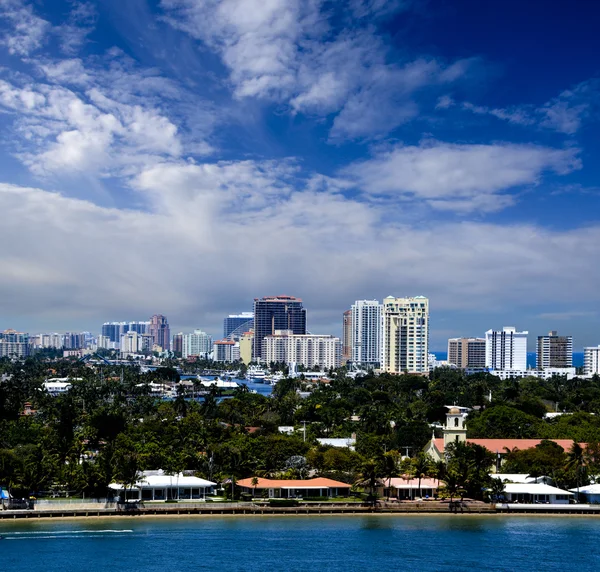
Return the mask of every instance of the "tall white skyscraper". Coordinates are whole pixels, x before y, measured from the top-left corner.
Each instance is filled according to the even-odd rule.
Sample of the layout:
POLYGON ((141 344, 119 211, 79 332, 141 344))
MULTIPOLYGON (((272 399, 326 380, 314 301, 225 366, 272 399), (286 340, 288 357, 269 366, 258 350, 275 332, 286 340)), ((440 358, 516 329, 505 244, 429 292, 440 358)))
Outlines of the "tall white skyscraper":
POLYGON ((201 330, 197 329, 192 333, 183 335, 182 342, 182 356, 185 360, 190 356, 196 356, 205 357, 213 351, 213 345, 212 336, 201 330))
POLYGON ((501 331, 489 330, 485 333, 486 347, 486 352, 485 367, 496 370, 521 370, 523 371, 527 369, 527 331, 519 332, 513 327, 504 327, 501 331))
POLYGON ((382 312, 383 306, 378 300, 357 300, 351 307, 351 360, 356 363, 367 365, 375 365, 379 364, 381 357, 381 350, 382 312))
POLYGON ((428 360, 429 340, 429 300, 423 296, 396 298, 389 296, 383 300, 382 325, 381 360, 380 368, 385 372, 392 373, 401 373, 405 372, 427 374, 429 370, 428 360))
POLYGON ((600 345, 596 347, 584 347, 584 373, 587 375, 600 374, 600 345))

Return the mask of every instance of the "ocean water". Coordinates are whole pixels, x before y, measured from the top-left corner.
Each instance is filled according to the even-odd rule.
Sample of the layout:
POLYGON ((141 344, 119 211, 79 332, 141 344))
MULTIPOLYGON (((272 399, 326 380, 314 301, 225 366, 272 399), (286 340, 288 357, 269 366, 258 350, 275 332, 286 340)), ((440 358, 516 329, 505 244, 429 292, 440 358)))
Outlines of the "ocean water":
MULTIPOLYGON (((584 356, 583 352, 573 352, 573 367, 582 367, 584 360, 584 356)), ((536 364, 536 352, 527 352, 527 366, 530 368, 535 368, 536 364)), ((447 361, 447 352, 439 351, 435 351, 436 358, 441 361, 447 361)))
POLYGON ((519 572, 543 570, 567 572, 600 570, 600 520, 589 517, 544 517, 453 515, 406 516, 402 515, 289 517, 121 518, 80 521, 76 520, 26 522, 22 521, 0 522, 0 570, 40 572, 103 571, 124 572, 178 572, 224 570, 234 572, 291 572, 324 571, 338 572, 415 570, 428 572, 489 570, 519 572))

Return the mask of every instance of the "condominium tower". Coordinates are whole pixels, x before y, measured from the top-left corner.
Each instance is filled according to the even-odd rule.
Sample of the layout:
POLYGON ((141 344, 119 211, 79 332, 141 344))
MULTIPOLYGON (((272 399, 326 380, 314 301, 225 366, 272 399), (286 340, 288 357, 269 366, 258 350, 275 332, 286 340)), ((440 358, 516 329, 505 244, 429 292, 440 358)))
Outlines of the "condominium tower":
POLYGON ((294 334, 301 335, 306 333, 306 311, 303 307, 302 300, 296 297, 283 295, 285 296, 273 296, 254 299, 254 333, 253 360, 261 359, 264 338, 275 333, 276 330, 290 330, 294 334))
POLYGON ((384 299, 382 315, 381 369, 385 372, 392 373, 400 373, 404 372, 426 374, 429 370, 428 362, 429 338, 429 300, 423 296, 403 298, 395 298, 391 296, 384 299))
POLYGON ((347 362, 352 359, 352 310, 350 309, 343 312, 342 333, 342 351, 341 358, 343 365, 347 362))
POLYGON ((182 357, 186 359, 191 356, 200 357, 206 357, 213 349, 213 345, 212 336, 201 330, 197 329, 192 333, 183 335, 182 342, 182 357))
POLYGON ((516 370, 525 371, 527 368, 527 331, 519 332, 513 327, 504 327, 501 331, 489 330, 485 333, 486 347, 486 352, 485 367, 495 370, 516 370))
POLYGON ((599 346, 589 347, 584 347, 584 374, 589 375, 600 374, 600 344, 599 346))
POLYGON ((322 369, 336 368, 340 366, 341 350, 341 342, 339 338, 329 335, 315 335, 309 334, 297 335, 289 330, 276 330, 274 334, 264 338, 262 359, 266 363, 276 362, 295 363, 309 368, 316 366, 322 369))
POLYGON ((452 338, 448 340, 448 351, 447 358, 449 363, 461 368, 485 368, 485 354, 486 343, 485 338, 452 338))
POLYGON ((382 324, 381 319, 383 306, 378 300, 357 300, 351 307, 351 359, 353 363, 378 367, 381 359, 381 334, 382 324))
POLYGON ((573 342, 572 336, 558 336, 557 331, 552 331, 547 335, 537 337, 536 368, 542 370, 550 368, 568 368, 572 367, 573 342))
POLYGON ((150 320, 150 324, 148 328, 148 333, 152 336, 153 344, 160 347, 165 351, 170 350, 170 328, 166 317, 162 315, 154 315, 150 320))
POLYGON ((224 319, 223 338, 239 339, 243 334, 253 328, 254 313, 250 312, 243 312, 239 314, 230 314, 224 319))

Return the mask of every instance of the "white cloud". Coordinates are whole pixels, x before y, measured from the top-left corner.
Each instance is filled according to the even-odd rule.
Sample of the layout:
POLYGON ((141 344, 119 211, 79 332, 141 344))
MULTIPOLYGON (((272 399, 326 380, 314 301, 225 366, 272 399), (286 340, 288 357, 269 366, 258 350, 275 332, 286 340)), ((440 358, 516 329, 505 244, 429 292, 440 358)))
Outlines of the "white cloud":
POLYGON ((0 0, 0 18, 4 18, 5 29, 0 31, 0 45, 5 45, 11 55, 27 56, 41 47, 51 27, 50 23, 35 15, 33 8, 22 0, 0 0))
POLYGON ((506 144, 478 145, 462 145, 435 142, 418 146, 400 146, 376 156, 372 159, 354 164, 342 170, 341 174, 354 180, 359 187, 368 193, 393 195, 427 201, 434 208, 464 212, 477 210, 488 211, 498 210, 512 204, 514 199, 502 193, 519 186, 538 183, 545 170, 563 174, 582 167, 575 150, 563 150, 530 145, 506 144))
MULTIPOLYGON (((401 64, 387 63, 387 47, 371 28, 355 24, 335 33, 327 21, 332 8, 319 0, 270 0, 261 2, 242 0, 162 0, 161 4, 168 14, 167 20, 174 26, 185 31, 218 53, 228 69, 236 98, 253 97, 289 104, 291 112, 321 115, 337 114, 331 132, 332 139, 347 138, 361 138, 386 133, 419 114, 416 93, 428 87, 436 89, 445 84, 455 82, 466 74, 472 61, 463 60, 447 65, 432 59, 421 58, 401 64)), ((351 11, 344 13, 345 18, 352 14, 359 19, 366 15, 382 15, 387 9, 398 10, 402 3, 383 3, 378 0, 352 1, 351 11)))
POLYGON ((550 309, 567 290, 571 300, 582 300, 571 311, 598 309, 600 269, 587 263, 599 256, 600 227, 558 232, 524 224, 510 225, 389 220, 386 207, 361 202, 334 192, 297 191, 289 187, 290 164, 235 163, 191 165, 176 163, 157 165, 140 176, 139 187, 153 207, 145 211, 108 209, 37 189, 0 184, 0 223, 6 235, 20 237, 0 253, 0 311, 6 323, 54 323, 56 327, 98 327, 103 320, 163 312, 179 330, 200 326, 217 331, 224 313, 249 307, 253 297, 281 291, 302 296, 309 311, 309 328, 337 327, 338 316, 349 302, 359 297, 423 292, 431 297, 433 316, 445 311, 489 312, 490 299, 499 307, 550 309), (252 203, 266 185, 275 196, 274 200, 252 203), (571 277, 584 275, 586 280, 573 281, 571 277))
POLYGON ((54 28, 53 32, 59 36, 62 51, 66 54, 72 55, 76 53, 85 43, 89 34, 93 32, 97 19, 97 11, 95 5, 91 2, 74 2, 73 7, 65 23, 54 28))

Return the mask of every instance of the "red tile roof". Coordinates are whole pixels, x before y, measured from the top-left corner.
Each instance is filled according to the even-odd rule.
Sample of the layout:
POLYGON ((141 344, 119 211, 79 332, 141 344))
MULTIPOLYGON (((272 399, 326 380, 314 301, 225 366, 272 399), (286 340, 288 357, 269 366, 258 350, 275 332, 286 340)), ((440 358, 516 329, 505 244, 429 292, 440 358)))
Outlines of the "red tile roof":
MULTIPOLYGON (((542 439, 467 439, 467 443, 480 445, 492 452, 506 453, 507 448, 510 452, 514 449, 520 450, 532 448, 541 443, 542 439)), ((574 441, 567 439, 549 439, 557 444, 567 451, 572 447, 574 441)), ((444 438, 434 439, 434 444, 436 448, 440 453, 444 453, 444 438)), ((582 442, 580 445, 585 446, 582 442)))
MULTIPOLYGON (((256 488, 294 488, 298 489, 317 488, 351 488, 351 485, 326 478, 317 478, 301 480, 285 480, 258 478, 258 482, 256 488)), ((242 487, 251 488, 255 488, 252 483, 252 478, 237 480, 237 484, 242 487)))

